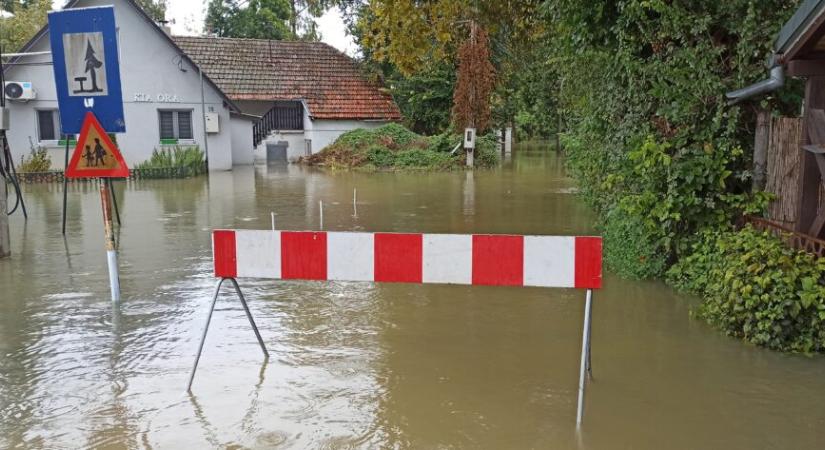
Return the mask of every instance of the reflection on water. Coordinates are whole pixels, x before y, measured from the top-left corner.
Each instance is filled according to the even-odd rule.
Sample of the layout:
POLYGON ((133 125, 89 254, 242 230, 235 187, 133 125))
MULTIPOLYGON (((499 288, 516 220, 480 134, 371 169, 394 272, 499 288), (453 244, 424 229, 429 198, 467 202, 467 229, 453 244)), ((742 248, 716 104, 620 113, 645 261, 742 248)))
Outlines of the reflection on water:
POLYGON ((269 228, 272 211, 281 229, 318 229, 318 202, 323 199, 326 230, 571 234, 590 233, 593 217, 576 198, 558 157, 539 148, 519 151, 499 169, 470 172, 393 174, 331 173, 290 166, 243 168, 205 178, 116 183, 124 223, 119 235, 123 302, 114 308, 109 300, 102 224, 96 184, 70 185, 67 238, 60 235, 61 195, 59 184, 25 186, 31 217, 26 224, 19 215, 12 219, 13 258, 0 264, 0 448, 224 448, 468 447, 473 448, 825 448, 825 359, 771 353, 725 337, 688 316, 691 301, 658 283, 624 281, 610 276, 595 297, 593 339, 594 382, 588 390, 585 425, 580 438, 573 432, 583 293, 571 290, 394 284, 243 281, 242 286, 272 356, 265 362, 241 307, 227 289, 219 301, 191 397, 184 392, 212 290, 209 231, 216 227, 269 228), (358 190, 357 215, 353 211, 353 189, 358 190))

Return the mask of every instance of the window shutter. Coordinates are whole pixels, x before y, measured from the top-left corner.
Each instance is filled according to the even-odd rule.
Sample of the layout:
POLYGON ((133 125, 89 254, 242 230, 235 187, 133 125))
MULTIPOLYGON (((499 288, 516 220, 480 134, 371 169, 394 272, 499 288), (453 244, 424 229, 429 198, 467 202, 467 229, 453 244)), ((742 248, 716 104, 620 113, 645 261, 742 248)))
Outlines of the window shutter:
POLYGON ((40 141, 49 140, 56 140, 55 127, 55 122, 53 117, 54 111, 37 111, 38 119, 39 139, 40 141))
POLYGON ((178 111, 178 126, 179 134, 178 138, 183 139, 193 139, 192 118, 191 111, 178 111))
POLYGON ((160 139, 175 139, 174 130, 174 115, 172 111, 159 111, 160 133, 160 139))

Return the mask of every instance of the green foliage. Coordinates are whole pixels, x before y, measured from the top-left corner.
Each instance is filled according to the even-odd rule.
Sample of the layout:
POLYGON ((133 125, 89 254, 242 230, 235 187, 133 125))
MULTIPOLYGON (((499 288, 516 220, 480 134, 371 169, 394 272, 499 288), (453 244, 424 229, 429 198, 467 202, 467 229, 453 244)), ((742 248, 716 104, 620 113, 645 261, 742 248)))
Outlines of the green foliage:
POLYGON ((41 28, 46 24, 48 11, 52 10, 52 0, 3 0, 0 4, 3 10, 15 14, 11 18, 0 18, 0 45, 4 53, 17 51, 41 28))
MULTIPOLYGON (((766 196, 749 194, 754 108, 728 107, 723 93, 753 82, 765 76, 764 62, 775 34, 797 5, 797 1, 781 0, 754 2, 749 0, 676 2, 638 0, 585 2, 562 0, 545 5, 546 19, 552 28, 549 59, 558 82, 557 104, 567 123, 564 140, 571 172, 578 181, 584 196, 598 211, 608 231, 620 237, 635 226, 644 238, 623 245, 641 247, 620 257, 618 252, 605 252, 611 267, 639 263, 639 267, 625 269, 627 273, 652 275, 661 272, 660 262, 646 268, 649 258, 637 258, 657 251, 669 265, 676 261, 698 231, 722 227, 744 212, 758 212, 766 203, 766 196)), ((766 100, 778 111, 798 109, 776 96, 766 100)))
POLYGON ((811 353, 825 351, 825 258, 818 258, 806 253, 789 249, 779 239, 747 227, 739 231, 716 231, 703 233, 701 237, 692 247, 691 252, 668 271, 668 280, 677 287, 701 296, 704 300, 698 309, 698 315, 727 333, 755 344, 777 350, 811 353))
POLYGON ((641 279, 661 276, 666 268, 666 253, 661 247, 661 240, 657 237, 656 229, 644 221, 643 217, 628 212, 621 206, 610 211, 605 218, 601 227, 604 241, 604 255, 607 268, 623 277, 641 279))
POLYGON ((205 22, 206 32, 223 37, 273 39, 278 40, 292 38, 291 25, 291 6, 288 0, 251 0, 247 1, 227 0, 209 0, 205 22))
POLYGON ((421 71, 413 75, 405 76, 394 69, 389 78, 389 84, 392 94, 402 113, 406 125, 412 130, 417 133, 428 135, 444 132, 450 126, 450 112, 455 81, 455 68, 447 64, 442 64, 430 69, 421 71))
POLYGON ((192 175, 200 174, 205 172, 205 153, 197 146, 175 146, 171 148, 154 149, 150 159, 136 165, 134 169, 144 170, 149 169, 176 168, 187 168, 192 175))
POLYGON ((167 7, 167 0, 137 0, 137 2, 152 19, 156 21, 160 21, 165 20, 165 15, 167 7))
POLYGON ((19 167, 17 168, 19 172, 47 172, 51 167, 51 160, 46 149, 42 147, 32 148, 30 155, 27 157, 21 157, 21 161, 19 167))
MULTIPOLYGON (((331 145, 320 152, 301 159, 304 164, 341 168, 392 169, 419 169, 440 170, 460 167, 464 165, 464 156, 462 151, 451 154, 452 149, 461 141, 461 136, 446 133, 430 137, 421 136, 398 124, 391 123, 375 129, 356 129, 343 134, 331 145)), ((476 165, 482 167, 489 167, 498 163, 498 155, 492 137, 484 137, 477 140, 476 165)))

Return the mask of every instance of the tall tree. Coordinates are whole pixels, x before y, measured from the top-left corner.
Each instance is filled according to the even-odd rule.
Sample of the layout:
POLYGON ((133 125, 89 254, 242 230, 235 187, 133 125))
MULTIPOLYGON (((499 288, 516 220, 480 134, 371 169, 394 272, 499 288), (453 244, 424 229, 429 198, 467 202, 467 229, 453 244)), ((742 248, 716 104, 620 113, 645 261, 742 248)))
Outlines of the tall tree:
POLYGON ((289 23, 293 38, 312 40, 318 39, 317 26, 314 19, 323 15, 326 10, 338 2, 335 0, 290 0, 290 18, 289 23))
POLYGON ((18 50, 24 44, 41 28, 45 25, 47 14, 52 8, 52 2, 49 0, 30 0, 26 1, 16 0, 3 0, 2 5, 2 10, 15 14, 11 17, 0 19, 0 44, 4 52, 12 52, 18 50))
POLYGON ((157 22, 158 21, 164 21, 167 7, 167 0, 137 0, 137 2, 150 17, 157 22))
POLYGON ((207 14, 205 22, 205 29, 207 33, 223 37, 256 38, 281 40, 292 37, 289 23, 291 15, 291 7, 288 0, 226 0, 210 0, 207 9, 207 14))

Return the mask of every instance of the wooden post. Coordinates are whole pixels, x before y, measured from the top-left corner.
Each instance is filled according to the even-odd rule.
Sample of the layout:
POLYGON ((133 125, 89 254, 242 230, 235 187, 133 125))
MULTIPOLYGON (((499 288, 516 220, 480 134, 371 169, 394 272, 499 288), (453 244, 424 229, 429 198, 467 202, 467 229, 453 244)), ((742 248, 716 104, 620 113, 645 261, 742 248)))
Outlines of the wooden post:
POLYGON ((7 212, 7 191, 6 178, 0 174, 0 258, 4 258, 10 256, 10 245, 9 222, 7 212))
POLYGON ((100 191, 104 225, 107 259, 110 280, 111 296, 113 302, 118 302, 120 299, 119 280, 117 254, 114 237, 110 196, 110 190, 105 179, 100 181, 100 191))
POLYGON ((753 168, 752 191, 762 191, 765 189, 767 177, 767 152, 770 133, 770 110, 760 107, 757 114, 757 121, 755 135, 753 162, 753 168))
MULTIPOLYGON (((808 233, 816 217, 819 204, 820 175, 815 156, 800 146, 800 165, 798 191, 799 205, 795 230, 804 233, 808 233)), ((802 145, 812 144, 809 133, 811 125, 811 111, 815 109, 825 109, 825 76, 810 76, 806 81, 803 122, 802 145)))

